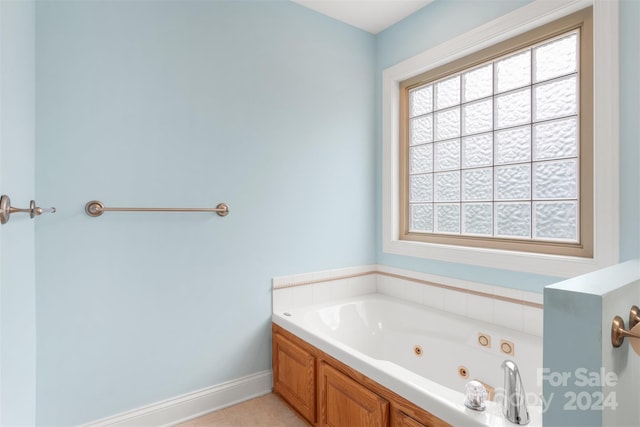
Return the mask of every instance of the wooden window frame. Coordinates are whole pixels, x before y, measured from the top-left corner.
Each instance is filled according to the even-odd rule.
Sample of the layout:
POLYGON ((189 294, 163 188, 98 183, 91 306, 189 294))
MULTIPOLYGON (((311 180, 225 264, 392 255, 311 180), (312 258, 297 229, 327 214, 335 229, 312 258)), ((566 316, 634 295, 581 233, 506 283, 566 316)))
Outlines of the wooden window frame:
POLYGON ((450 245, 458 245, 502 250, 584 257, 593 257, 593 71, 593 31, 592 8, 589 7, 484 49, 400 82, 400 99, 399 108, 400 132, 399 136, 400 204, 400 239, 421 242, 450 245), (579 128, 579 149, 578 242, 559 242, 536 239, 518 239, 494 237, 482 237, 463 235, 413 232, 409 231, 409 94, 411 89, 443 79, 541 43, 574 30, 580 31, 578 50, 579 70, 578 112, 579 128))
POLYGON ((422 51, 382 70, 381 136, 382 140, 381 187, 381 263, 393 262, 388 256, 402 256, 417 269, 425 268, 420 259, 428 260, 442 272, 456 270, 464 265, 488 268, 487 272, 497 269, 567 278, 595 271, 618 263, 620 259, 620 177, 618 173, 620 149, 619 58, 619 6, 616 1, 570 0, 535 0, 495 19, 465 32, 458 33, 442 43, 429 45, 422 51), (593 6, 593 76, 593 164, 593 257, 569 256, 412 241, 400 239, 399 220, 399 163, 399 114, 400 82, 581 10, 593 6))

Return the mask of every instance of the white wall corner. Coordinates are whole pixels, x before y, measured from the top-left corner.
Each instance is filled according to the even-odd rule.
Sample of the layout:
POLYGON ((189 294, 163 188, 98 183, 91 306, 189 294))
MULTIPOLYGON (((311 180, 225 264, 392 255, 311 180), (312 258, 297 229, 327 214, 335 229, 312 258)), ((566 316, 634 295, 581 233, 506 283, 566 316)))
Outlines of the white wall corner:
POLYGON ((595 255, 599 269, 619 262, 619 217, 620 204, 619 189, 619 154, 620 150, 619 101, 619 23, 618 0, 613 1, 594 1, 594 116, 596 120, 594 124, 594 158, 595 166, 594 181, 595 219, 595 255))

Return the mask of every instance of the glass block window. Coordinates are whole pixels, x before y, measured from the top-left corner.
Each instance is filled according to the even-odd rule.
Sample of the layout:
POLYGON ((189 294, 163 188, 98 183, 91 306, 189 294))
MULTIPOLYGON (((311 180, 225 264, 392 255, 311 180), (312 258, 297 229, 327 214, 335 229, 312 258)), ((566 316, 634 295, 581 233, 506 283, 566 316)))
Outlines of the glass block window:
POLYGON ((406 124, 405 145, 401 161, 405 163, 402 185, 406 185, 403 203, 404 232, 410 236, 454 236, 497 240, 580 244, 581 234, 581 114, 581 28, 577 27, 502 54, 447 73, 440 72, 435 79, 406 87, 404 120, 406 124))

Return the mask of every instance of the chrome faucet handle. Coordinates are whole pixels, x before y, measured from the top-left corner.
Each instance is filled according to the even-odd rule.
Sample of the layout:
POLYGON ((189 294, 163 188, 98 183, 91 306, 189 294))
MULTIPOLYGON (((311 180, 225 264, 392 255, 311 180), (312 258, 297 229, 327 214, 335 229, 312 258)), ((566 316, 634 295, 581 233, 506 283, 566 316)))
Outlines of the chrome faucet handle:
POLYGON ((510 422, 520 425, 524 425, 528 424, 530 420, 526 402, 526 397, 520 374, 517 365, 511 360, 506 360, 501 364, 504 371, 504 393, 502 405, 503 414, 510 422))
POLYGON ((468 408, 477 411, 481 411, 485 410, 486 406, 487 395, 487 391, 482 383, 476 380, 472 380, 467 383, 465 387, 465 400, 464 405, 468 408))

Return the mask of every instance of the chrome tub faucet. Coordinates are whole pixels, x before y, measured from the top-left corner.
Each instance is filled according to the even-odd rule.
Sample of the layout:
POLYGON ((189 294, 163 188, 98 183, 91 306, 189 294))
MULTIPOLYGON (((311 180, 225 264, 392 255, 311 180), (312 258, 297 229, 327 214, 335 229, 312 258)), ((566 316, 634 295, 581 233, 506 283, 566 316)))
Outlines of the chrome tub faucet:
POLYGON ((504 371, 504 393, 502 405, 503 414, 510 422, 520 425, 525 425, 529 423, 529 415, 526 403, 526 395, 523 387, 522 380, 517 365, 512 360, 506 360, 501 364, 504 371))

